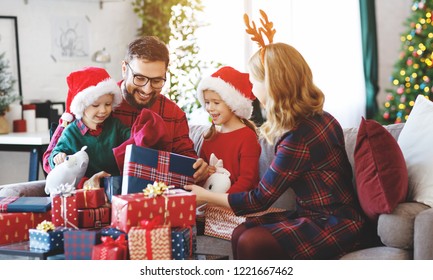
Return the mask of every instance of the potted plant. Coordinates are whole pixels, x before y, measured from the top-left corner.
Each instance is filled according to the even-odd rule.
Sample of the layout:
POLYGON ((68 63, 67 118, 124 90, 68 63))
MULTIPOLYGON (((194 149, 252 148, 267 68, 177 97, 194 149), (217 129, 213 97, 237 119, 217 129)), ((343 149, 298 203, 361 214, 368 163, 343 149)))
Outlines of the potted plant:
POLYGON ((14 85, 16 81, 13 77, 11 72, 8 70, 9 66, 8 61, 4 58, 5 52, 0 55, 0 134, 4 134, 9 132, 9 125, 5 117, 6 112, 9 110, 9 105, 15 101, 21 99, 16 93, 14 89, 14 85))

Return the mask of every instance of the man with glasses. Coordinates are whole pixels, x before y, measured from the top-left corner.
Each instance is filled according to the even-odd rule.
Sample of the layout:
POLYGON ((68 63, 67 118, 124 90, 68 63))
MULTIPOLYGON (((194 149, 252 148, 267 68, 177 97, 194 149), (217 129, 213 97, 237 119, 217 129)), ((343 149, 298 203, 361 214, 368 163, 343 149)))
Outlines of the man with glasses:
MULTIPOLYGON (((165 84, 167 71, 169 62, 169 52, 165 44, 156 37, 152 36, 145 36, 131 42, 128 47, 125 59, 122 63, 122 75, 123 79, 118 84, 121 89, 123 99, 121 103, 112 114, 124 124, 131 127, 142 109, 146 108, 160 115, 164 121, 170 141, 167 147, 168 150, 175 153, 197 158, 192 141, 189 137, 189 129, 185 113, 181 110, 179 106, 168 98, 161 94, 162 89, 165 84)), ((47 173, 51 171, 47 160, 52 150, 55 146, 64 128, 60 124, 53 135, 49 146, 43 157, 44 169, 47 173)), ((194 176, 197 182, 206 178, 208 171, 208 164, 198 157, 193 167, 197 170, 194 176)), ((90 178, 95 182, 105 175, 102 173, 90 178)))

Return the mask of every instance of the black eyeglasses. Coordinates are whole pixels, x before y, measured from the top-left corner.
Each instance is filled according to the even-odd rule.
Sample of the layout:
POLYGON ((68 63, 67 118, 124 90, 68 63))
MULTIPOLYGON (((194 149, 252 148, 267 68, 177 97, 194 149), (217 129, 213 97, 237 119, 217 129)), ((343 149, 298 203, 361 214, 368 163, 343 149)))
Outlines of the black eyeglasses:
POLYGON ((149 82, 150 80, 150 84, 152 88, 157 89, 161 89, 164 85, 167 79, 158 77, 156 78, 150 78, 140 74, 136 74, 133 70, 129 64, 130 63, 125 62, 131 71, 133 75, 133 84, 140 87, 146 86, 149 82))

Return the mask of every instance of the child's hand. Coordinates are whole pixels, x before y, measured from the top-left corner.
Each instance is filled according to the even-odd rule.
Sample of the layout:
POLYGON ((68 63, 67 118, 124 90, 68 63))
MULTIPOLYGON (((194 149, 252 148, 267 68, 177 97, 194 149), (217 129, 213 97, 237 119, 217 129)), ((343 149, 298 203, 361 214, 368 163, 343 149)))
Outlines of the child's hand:
POLYGON ((54 156, 53 160, 56 166, 57 165, 58 165, 65 161, 66 155, 66 154, 61 152, 59 153, 55 156, 54 156))
POLYGON ((206 179, 209 175, 208 169, 208 165, 202 158, 198 158, 194 164, 193 163, 193 168, 197 170, 196 171, 193 176, 193 177, 195 180, 195 182, 200 182, 206 179))

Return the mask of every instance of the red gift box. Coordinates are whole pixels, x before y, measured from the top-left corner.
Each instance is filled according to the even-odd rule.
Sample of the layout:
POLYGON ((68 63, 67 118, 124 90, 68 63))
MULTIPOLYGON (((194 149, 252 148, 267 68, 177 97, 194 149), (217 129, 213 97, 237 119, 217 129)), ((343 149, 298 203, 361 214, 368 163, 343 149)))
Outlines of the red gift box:
POLYGON ((92 260, 126 260, 128 251, 127 240, 125 239, 125 235, 122 234, 115 240, 109 236, 102 236, 101 239, 102 243, 94 246, 92 252, 92 260))
POLYGON ((125 195, 116 195, 112 197, 112 205, 111 226, 128 233, 131 227, 140 225, 140 221, 144 219, 151 220, 159 216, 164 218, 174 227, 183 227, 195 225, 196 209, 196 195, 181 189, 175 189, 169 191, 166 195, 151 197, 146 196, 142 193, 129 194, 125 195))
POLYGON ((7 213, 0 213, 0 244, 6 244, 20 242, 29 240, 29 229, 35 228, 38 224, 45 220, 49 220, 51 216, 51 211, 40 213, 27 212, 7 213))
POLYGON ((56 226, 62 226, 70 228, 78 228, 78 215, 76 199, 75 194, 70 196, 57 196, 53 197, 52 204, 52 215, 51 222, 56 226))
POLYGON ((139 226, 131 228, 128 234, 128 243, 130 259, 133 260, 172 260, 172 253, 171 228, 169 224, 161 225, 159 219, 155 219, 151 221, 143 220, 139 226))
POLYGON ((76 195, 76 203, 77 209, 82 209, 97 208, 103 206, 106 202, 105 192, 103 188, 96 188, 94 189, 80 189, 76 190, 75 197, 76 195))
POLYGON ((100 207, 91 209, 78 209, 78 227, 81 228, 100 228, 104 226, 108 226, 110 223, 111 219, 111 209, 110 205, 105 205, 100 207))

